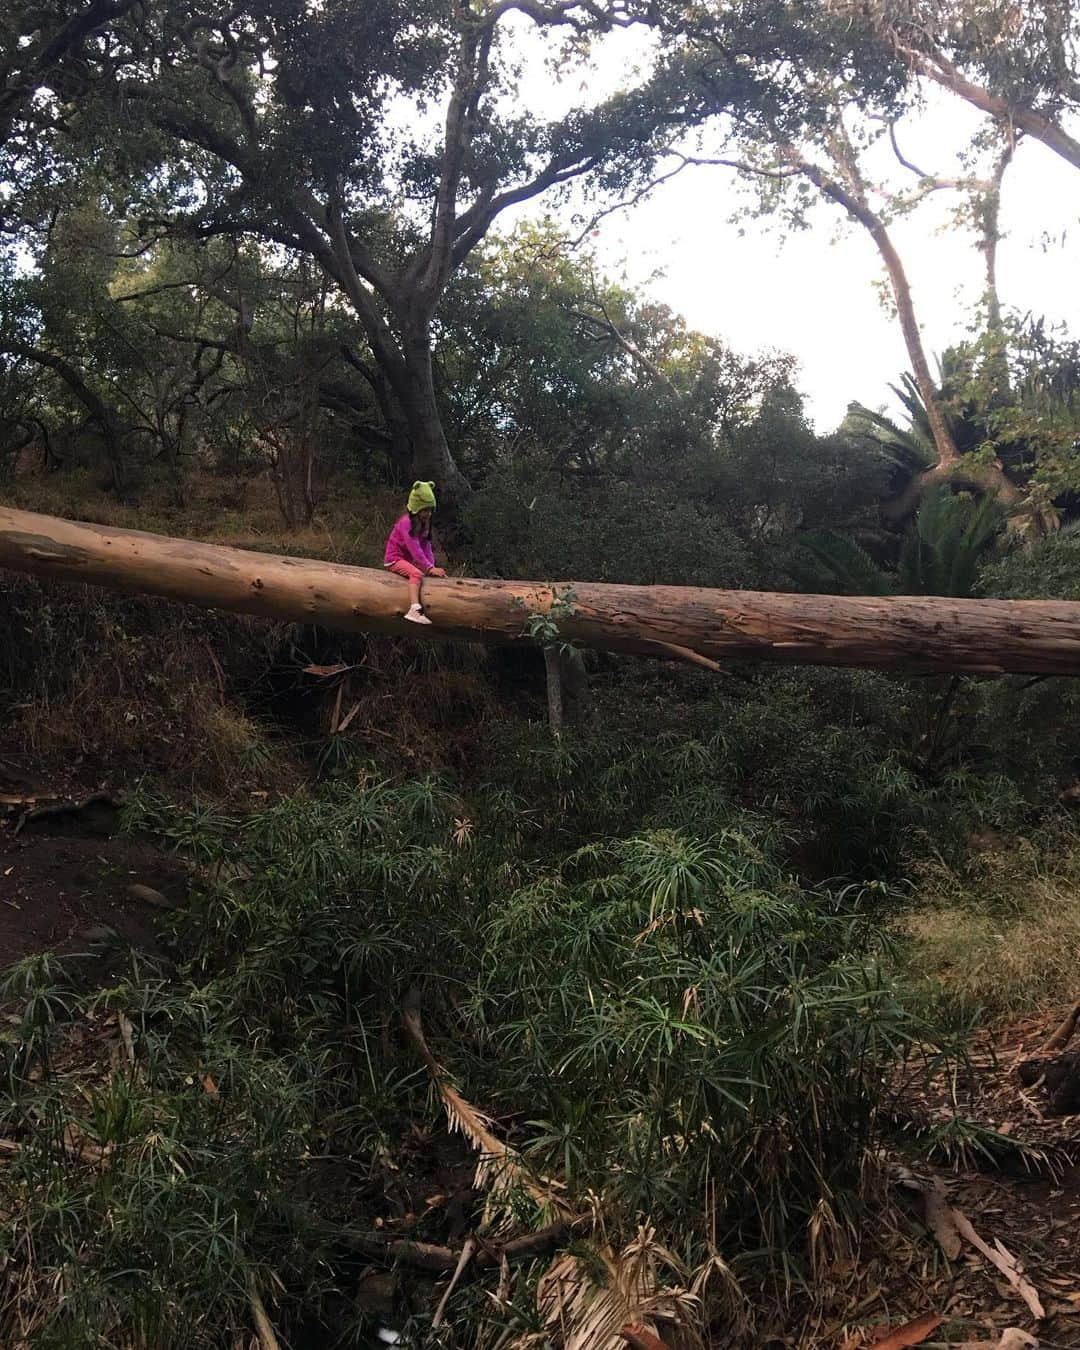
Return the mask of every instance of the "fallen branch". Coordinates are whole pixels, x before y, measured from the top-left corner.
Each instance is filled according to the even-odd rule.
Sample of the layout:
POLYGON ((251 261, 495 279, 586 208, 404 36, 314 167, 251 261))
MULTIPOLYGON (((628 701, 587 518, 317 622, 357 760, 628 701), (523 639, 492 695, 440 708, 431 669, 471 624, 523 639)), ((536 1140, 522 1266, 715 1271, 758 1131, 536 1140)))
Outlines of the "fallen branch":
MULTIPOLYGON (((445 1246, 402 1239, 390 1239, 347 1233, 334 1234, 334 1239, 351 1250, 378 1260, 406 1265, 418 1269, 439 1273, 455 1270, 461 1261, 464 1248, 456 1250, 445 1246)), ((474 1259, 477 1268, 488 1268, 519 1260, 547 1254, 565 1243, 572 1233, 573 1224, 561 1221, 535 1232, 497 1244, 488 1242, 478 1244, 474 1259)))
POLYGON ((1037 1057, 1048 1055, 1064 1049, 1072 1038, 1080 1021, 1080 1001, 1076 1001, 1067 1016, 1037 1053, 1037 1057))
POLYGON ((476 1251, 478 1244, 476 1238, 471 1235, 466 1240, 461 1250, 458 1261, 453 1274, 441 1298, 434 1315, 431 1325, 431 1330, 435 1330, 441 1326, 446 1307, 453 1292, 465 1270, 476 1251))
POLYGON ((900 1166, 895 1173, 900 1184, 918 1192, 923 1198, 927 1223, 947 1256, 952 1259, 959 1255, 961 1238, 965 1239, 1002 1273, 1037 1318, 1044 1318, 1045 1312, 1037 1291, 1025 1276, 1021 1262, 997 1239, 993 1248, 982 1239, 962 1212, 948 1204, 944 1189, 939 1179, 927 1182, 919 1178, 907 1168, 900 1166))
POLYGON ((280 1350, 280 1343, 277 1338, 263 1303, 254 1283, 254 1277, 249 1275, 248 1288, 249 1303, 259 1342, 260 1350, 280 1350))
POLYGON ((424 590, 432 626, 411 625, 402 616, 402 581, 384 570, 349 567, 313 559, 290 558, 76 522, 0 507, 0 566, 47 577, 160 596, 216 608, 355 632, 383 633, 416 640, 462 639, 519 646, 530 641, 522 632, 522 614, 551 614, 572 590, 572 612, 559 621, 560 638, 577 646, 649 656, 673 655, 665 647, 681 648, 709 659, 867 667, 916 673, 1080 675, 1080 602, 927 597, 833 596, 561 581, 557 583, 463 578, 430 579, 424 590))
POLYGON ((923 1186, 922 1191, 924 1202, 926 1223, 933 1233, 945 1255, 951 1260, 955 1260, 960 1254, 962 1244, 960 1234, 955 1221, 955 1212, 949 1204, 943 1183, 936 1176, 930 1183, 923 1186))
POLYGON ((1036 1319, 1044 1319, 1045 1311, 1037 1292, 1024 1275, 1021 1263, 1004 1246, 999 1239, 995 1239, 995 1246, 991 1247, 976 1232, 968 1219, 960 1210, 952 1209, 952 1215, 959 1233, 986 1258, 1003 1276, 1024 1301, 1036 1319))
MULTIPOLYGON (((74 1161, 80 1162, 99 1163, 111 1153, 111 1146, 101 1147, 88 1138, 72 1124, 67 1124, 59 1139, 60 1148, 74 1161)), ((27 1145, 19 1141, 0 1137, 0 1157, 14 1157, 26 1149, 27 1145)))
POLYGON ((675 659, 711 670, 715 673, 726 674, 726 668, 717 662, 688 647, 665 642, 657 642, 655 645, 658 652, 669 655, 675 659))

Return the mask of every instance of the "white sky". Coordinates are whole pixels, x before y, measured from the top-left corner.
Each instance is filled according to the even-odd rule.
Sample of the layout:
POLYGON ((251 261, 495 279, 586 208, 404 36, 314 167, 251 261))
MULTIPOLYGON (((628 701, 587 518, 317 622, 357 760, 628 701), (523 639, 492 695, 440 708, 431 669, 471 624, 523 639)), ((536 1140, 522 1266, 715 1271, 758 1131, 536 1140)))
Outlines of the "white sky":
MULTIPOLYGON (((731 170, 703 166, 686 170, 641 204, 602 220, 592 244, 607 269, 682 313, 693 328, 721 338, 741 354, 771 347, 793 353, 800 363, 800 386, 816 429, 826 433, 839 423, 851 399, 875 408, 894 406, 888 387, 909 365, 898 325, 882 306, 878 286, 885 274, 869 235, 829 202, 815 209, 812 228, 786 238, 766 220, 751 220, 741 229, 727 221, 741 198, 731 170)), ((998 260, 999 292, 1004 306, 1080 327, 1080 278, 1076 250, 1080 205, 1080 172, 1038 143, 1022 142, 1003 182, 1001 222, 1004 233, 998 260)), ((972 233, 947 221, 957 196, 941 192, 895 226, 892 233, 912 285, 916 311, 931 360, 970 328, 983 286, 983 262, 972 233)), ((954 152, 964 147, 979 118, 964 102, 940 92, 923 115, 902 127, 901 144, 906 156, 927 171, 951 178, 959 172, 954 152)), ((620 83, 637 62, 649 59, 640 32, 615 33, 587 89, 591 99, 620 83)), ((518 90, 531 105, 555 117, 587 88, 580 80, 554 87, 550 73, 528 68, 518 90)), ((897 166, 893 182, 912 187, 917 180, 897 166)), ((534 214, 550 213, 552 203, 542 198, 530 208, 534 214)))

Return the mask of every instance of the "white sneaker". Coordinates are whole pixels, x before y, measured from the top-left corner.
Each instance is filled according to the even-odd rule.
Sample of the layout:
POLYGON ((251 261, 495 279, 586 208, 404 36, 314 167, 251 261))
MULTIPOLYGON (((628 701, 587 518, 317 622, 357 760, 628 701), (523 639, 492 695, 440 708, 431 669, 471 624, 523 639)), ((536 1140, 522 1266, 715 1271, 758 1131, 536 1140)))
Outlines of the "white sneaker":
POLYGON ((422 611, 419 607, 413 606, 403 615, 407 621, 430 626, 432 622, 422 611))

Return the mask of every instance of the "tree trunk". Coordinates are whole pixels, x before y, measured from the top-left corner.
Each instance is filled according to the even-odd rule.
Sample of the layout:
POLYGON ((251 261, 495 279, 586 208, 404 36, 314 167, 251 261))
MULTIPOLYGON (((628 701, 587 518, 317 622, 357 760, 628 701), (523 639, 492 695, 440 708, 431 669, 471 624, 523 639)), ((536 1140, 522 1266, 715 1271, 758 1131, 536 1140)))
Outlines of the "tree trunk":
POLYGON ((924 404, 938 459, 934 466, 913 477, 903 492, 882 507, 883 519, 898 525, 916 510, 925 492, 935 484, 961 478, 1009 507, 1017 501, 1019 494, 998 463, 966 469, 947 424, 936 383, 931 375, 905 269, 882 218, 872 210, 866 201, 853 161, 846 163, 851 182, 845 185, 788 147, 785 156, 829 198, 845 208, 870 234, 887 269, 901 327, 915 380, 924 404))
POLYGON ((548 644, 544 649, 547 700, 548 704, 549 725, 555 739, 560 739, 563 725, 563 694, 560 650, 556 644, 548 644))
POLYGON ((401 488, 407 487, 413 480, 412 448, 409 428, 398 400, 381 370, 377 371, 373 389, 389 435, 388 466, 394 485, 401 488))
POLYGON ((352 631, 367 631, 419 638, 453 638, 509 644, 529 642, 522 632, 529 614, 555 612, 561 639, 592 648, 689 661, 707 667, 718 658, 965 674, 1006 673, 1080 675, 1080 602, 972 600, 928 597, 846 597, 587 583, 563 584, 450 578, 425 581, 425 608, 434 626, 411 625, 402 618, 407 593, 404 581, 388 572, 278 556, 76 522, 0 507, 0 565, 46 577, 157 595, 210 607, 352 631))
POLYGON ((981 235, 978 246, 984 255, 986 283, 986 334, 988 343, 987 368, 992 380, 990 399, 993 407, 1003 406, 1010 399, 1010 378, 997 275, 997 256, 1000 239, 1000 208, 1003 177, 1014 153, 1014 143, 1011 139, 996 162, 994 173, 976 209, 976 217, 980 227, 981 235))
POLYGON ((404 348, 408 387, 401 399, 403 413, 407 423, 412 447, 412 478, 435 482, 440 502, 454 512, 464 505, 471 493, 470 486, 456 464, 447 443, 436 397, 429 328, 426 323, 413 326, 407 334, 404 348))
POLYGON ((901 260, 883 223, 875 219, 869 229, 888 272, 902 332, 915 379, 922 397, 938 457, 938 468, 958 463, 959 454, 941 406, 939 389, 931 374, 914 308, 910 285, 901 260))
MULTIPOLYGON (((802 171, 824 195, 839 204, 868 231, 886 267, 901 329, 916 383, 925 406, 940 469, 956 464, 959 454, 940 405, 939 392, 931 374, 914 308, 910 285, 902 262, 882 218, 870 208, 864 197, 861 182, 848 185, 829 175, 789 147, 785 156, 802 171)), ((852 164, 849 171, 853 176, 855 171, 852 164)))
POLYGON ((269 438, 274 448, 271 471, 283 520, 289 530, 305 529, 311 522, 315 510, 314 487, 314 444, 310 432, 288 427, 269 438))

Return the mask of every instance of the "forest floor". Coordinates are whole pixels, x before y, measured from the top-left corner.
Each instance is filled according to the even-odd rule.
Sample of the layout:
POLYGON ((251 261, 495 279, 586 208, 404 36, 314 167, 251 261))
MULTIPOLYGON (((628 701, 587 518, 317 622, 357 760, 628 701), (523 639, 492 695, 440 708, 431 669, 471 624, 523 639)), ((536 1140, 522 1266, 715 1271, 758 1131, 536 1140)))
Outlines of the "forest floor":
MULTIPOLYGON (((1014 1326, 1037 1338, 1040 1350, 1080 1347, 1080 1115, 1052 1116, 1040 1087, 1024 1088, 1015 1075, 1016 1064, 1035 1056, 1069 1011, 1062 1008, 982 1031, 972 1047, 967 1075, 944 1071, 925 1083, 903 1085, 904 1115, 953 1142, 953 1165, 918 1169, 917 1177, 900 1167, 898 1191, 916 1236, 897 1236, 873 1275, 861 1282, 861 1298, 889 1328, 926 1318, 942 1321, 920 1340, 898 1340, 888 1344, 971 1344, 997 1347, 1003 1331, 1014 1326), (1000 1269, 972 1242, 971 1231, 999 1258, 1000 1269), (964 1149, 959 1142, 966 1129, 970 1143, 964 1149)), ((817 1344, 842 1346, 848 1350, 874 1345, 881 1328, 842 1336, 841 1326, 851 1328, 851 1312, 845 1309, 834 1319, 832 1342, 825 1327, 817 1344)))
MULTIPOLYGON (((1019 1061, 1035 1053, 1065 1013, 1051 1008, 1041 1015, 984 1030, 973 1047, 967 1076, 943 1073, 928 1084, 903 1085, 904 1114, 924 1132, 937 1129, 952 1141, 951 1163, 901 1174, 893 1193, 909 1224, 882 1213, 882 1231, 873 1242, 878 1254, 826 1275, 836 1290, 819 1313, 800 1326, 780 1329, 770 1345, 856 1350, 878 1344, 886 1331, 912 1323, 911 1336, 883 1344, 955 1345, 974 1342, 996 1347, 1004 1329, 1015 1326, 1037 1336, 1041 1350, 1080 1346, 1080 1115, 1051 1118, 1039 1088, 1023 1089, 1012 1072, 1019 1061), (969 1238, 964 1220, 988 1248, 1015 1271, 1008 1279, 969 1238), (968 1147, 951 1125, 958 1118, 973 1125, 968 1147), (925 1207, 928 1188, 942 1199, 935 1221, 925 1207), (979 1152, 989 1139, 994 1158, 979 1152), (1046 1316, 1038 1317, 1031 1301, 1041 1304, 1046 1316)), ((76 781, 31 784, 8 760, 6 781, 0 784, 0 966, 35 952, 92 952, 103 957, 102 974, 129 948, 158 952, 158 908, 128 893, 132 884, 152 887, 174 905, 183 902, 189 875, 178 861, 146 841, 116 833, 117 813, 102 801, 80 810, 30 817, 40 804, 85 801, 92 784, 76 781)))
POLYGON ((183 900, 187 881, 185 870, 151 843, 117 834, 118 812, 110 791, 73 773, 61 777, 51 774, 48 785, 38 781, 12 756, 0 761, 0 968, 36 952, 50 951, 64 955, 102 944, 158 952, 154 921, 159 908, 129 894, 131 885, 147 886, 173 903, 183 900))

